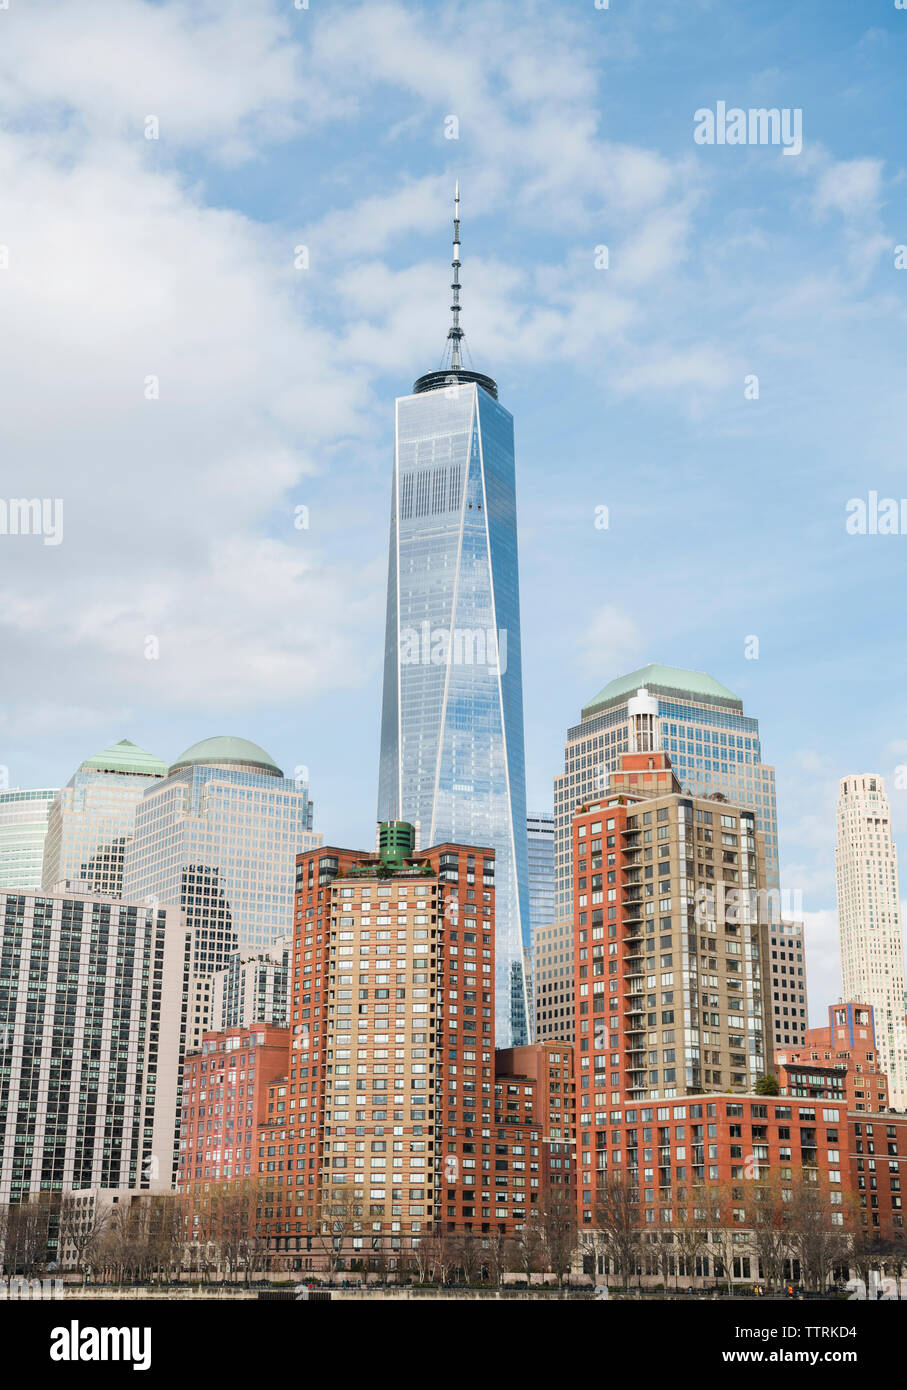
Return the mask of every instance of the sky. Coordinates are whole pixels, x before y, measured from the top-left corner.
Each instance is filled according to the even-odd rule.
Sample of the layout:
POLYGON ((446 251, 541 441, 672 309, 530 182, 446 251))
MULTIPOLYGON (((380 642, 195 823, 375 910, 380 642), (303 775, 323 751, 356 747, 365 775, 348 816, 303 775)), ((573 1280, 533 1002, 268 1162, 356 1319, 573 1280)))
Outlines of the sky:
POLYGON ((813 1025, 839 992, 832 864, 838 778, 870 770, 887 778, 895 832, 907 847, 904 592, 906 536, 848 531, 848 502, 905 494, 907 206, 903 132, 907 13, 892 1, 652 0, 358 4, 332 0, 11 1, 0 28, 0 497, 61 499, 61 535, 0 535, 0 764, 12 786, 60 786, 83 758, 126 736, 169 761, 200 738, 231 733, 257 741, 290 773, 309 768, 316 826, 329 842, 371 847, 374 833, 394 399, 442 361, 447 326, 453 181, 461 185, 463 316, 472 366, 493 375, 516 429, 528 806, 550 810, 566 729, 607 680, 651 661, 707 671, 738 694, 760 723, 764 759, 777 767, 782 883, 803 896, 813 1025), (800 112, 803 146, 696 142, 697 113, 725 105, 800 112))

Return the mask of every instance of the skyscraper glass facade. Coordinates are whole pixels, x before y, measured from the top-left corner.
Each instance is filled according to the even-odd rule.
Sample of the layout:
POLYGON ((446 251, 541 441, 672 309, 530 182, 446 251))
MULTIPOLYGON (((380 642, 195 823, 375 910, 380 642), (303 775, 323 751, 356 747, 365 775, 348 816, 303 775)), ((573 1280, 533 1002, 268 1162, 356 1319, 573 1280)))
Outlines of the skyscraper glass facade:
POLYGON ((321 842, 311 831, 312 812, 307 783, 287 779, 262 750, 240 740, 214 739, 177 761, 166 779, 148 788, 136 811, 134 840, 128 847, 124 876, 124 895, 142 902, 152 898, 162 903, 182 907, 193 934, 192 972, 202 976, 224 967, 233 952, 260 950, 291 930, 296 853, 321 842))
MULTIPOLYGON (((417 825, 422 846, 450 841, 495 849, 496 931, 496 1030, 502 1046, 527 1041, 530 1027, 522 953, 530 948, 522 691, 513 432, 512 418, 485 385, 454 375, 447 386, 421 390, 397 401, 395 461, 392 494, 383 709, 379 777, 378 820, 401 817, 417 825)), ((462 884, 464 902, 471 891, 462 884)))
POLYGON ((0 889, 14 888, 29 889, 40 888, 45 843, 48 827, 48 810, 59 790, 53 789, 14 789, 0 792, 0 889))
POLYGON ((538 926, 551 924, 555 920, 554 817, 553 813, 528 813, 527 820, 530 923, 533 936, 538 926))
POLYGON ((723 794, 730 802, 755 811, 755 829, 762 834, 765 851, 766 888, 776 895, 779 889, 778 835, 774 767, 763 764, 758 721, 744 713, 741 699, 706 674, 652 664, 609 683, 582 712, 582 722, 567 731, 564 773, 555 779, 557 914, 566 919, 572 912, 571 820, 578 804, 607 792, 609 774, 617 768, 620 755, 629 749, 628 701, 644 686, 656 700, 661 743, 685 791, 693 795, 723 794))
POLYGON ((91 892, 117 897, 121 895, 125 849, 133 833, 136 808, 146 788, 166 776, 167 764, 130 741, 125 740, 84 761, 51 805, 41 881, 43 891, 50 893, 61 881, 82 881, 91 892))

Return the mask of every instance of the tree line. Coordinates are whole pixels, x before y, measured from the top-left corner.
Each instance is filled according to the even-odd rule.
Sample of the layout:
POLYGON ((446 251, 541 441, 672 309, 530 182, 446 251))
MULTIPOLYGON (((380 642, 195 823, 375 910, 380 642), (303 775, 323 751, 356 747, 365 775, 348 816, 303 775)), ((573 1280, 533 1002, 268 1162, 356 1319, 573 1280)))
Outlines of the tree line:
POLYGON ((870 1271, 885 1268, 899 1276, 907 1260, 907 1250, 888 1233, 871 1230, 862 1223, 864 1215, 855 1196, 843 1193, 817 1171, 805 1169, 788 1183, 766 1173, 761 1178, 677 1189, 667 1222, 646 1222, 635 1177, 621 1172, 602 1174, 593 1211, 593 1229, 582 1234, 582 1248, 595 1262, 600 1256, 619 1285, 629 1287, 643 1276, 660 1276, 667 1287, 669 1280, 724 1282, 727 1287, 743 1278, 770 1291, 779 1290, 792 1281, 795 1268, 805 1289, 822 1293, 838 1271, 853 1271, 868 1284, 870 1271), (748 1259, 750 1275, 741 1273, 748 1259))

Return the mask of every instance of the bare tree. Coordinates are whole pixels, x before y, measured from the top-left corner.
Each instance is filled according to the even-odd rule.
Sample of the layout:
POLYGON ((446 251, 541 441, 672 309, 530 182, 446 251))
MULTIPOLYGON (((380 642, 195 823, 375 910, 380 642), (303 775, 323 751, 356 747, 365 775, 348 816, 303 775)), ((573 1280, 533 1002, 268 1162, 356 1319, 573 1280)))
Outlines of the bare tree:
POLYGON ((639 1219, 638 1188, 635 1180, 623 1172, 601 1173, 594 1206, 594 1222, 600 1244, 624 1286, 629 1287, 637 1267, 641 1251, 641 1236, 639 1219))
POLYGON ((539 1226, 548 1268, 554 1272, 561 1285, 570 1272, 578 1241, 576 1204, 568 1187, 551 1187, 548 1190, 539 1218, 539 1226))
POLYGON ((328 1273, 331 1280, 343 1259, 344 1252, 354 1231, 361 1229, 362 1207, 361 1199, 356 1197, 354 1188, 347 1185, 327 1186, 323 1189, 321 1210, 318 1228, 320 1241, 324 1253, 328 1273))
POLYGON ((148 1225, 149 1265, 159 1279, 170 1280, 175 1266, 177 1271, 181 1268, 185 1225, 185 1204, 182 1198, 173 1193, 158 1193, 145 1198, 148 1212, 148 1225))
POLYGON ((456 1237, 453 1243, 453 1260, 462 1272, 467 1285, 474 1283, 482 1265, 482 1253, 478 1237, 467 1232, 456 1237))
POLYGON ((431 1235, 413 1238, 410 1261, 418 1276, 418 1282, 422 1285, 432 1272, 432 1240, 431 1235))
POLYGON ((676 1277, 678 1266, 678 1253, 673 1230, 667 1229, 652 1233, 651 1240, 655 1261, 663 1284, 666 1291, 671 1277, 676 1277))
POLYGON ((52 1208, 51 1193, 27 1194, 20 1203, 10 1205, 7 1209, 4 1236, 4 1264, 8 1274, 17 1273, 32 1278, 43 1273, 46 1267, 51 1226, 52 1208))
POLYGON ((788 1204, 784 1196, 785 1190, 776 1178, 756 1181, 747 1191, 746 1208, 753 1250, 760 1263, 761 1277, 771 1290, 779 1289, 784 1283, 785 1264, 790 1254, 790 1238, 788 1212, 788 1204))
POLYGON ((214 1243, 228 1279, 233 1279, 243 1270, 248 1278, 251 1262, 250 1258, 259 1199, 257 1185, 245 1180, 238 1180, 225 1186, 215 1195, 210 1214, 210 1238, 214 1243))
POLYGON ((742 1191, 738 1192, 737 1185, 726 1183, 697 1189, 695 1198, 701 1209, 705 1209, 709 1245, 720 1266, 729 1293, 733 1286, 733 1264, 744 1243, 745 1220, 742 1191))
POLYGON ((72 1249, 76 1268, 82 1273, 95 1262, 100 1244, 110 1218, 110 1207, 97 1200, 84 1200, 88 1194, 67 1193, 62 1196, 59 1214, 59 1247, 61 1255, 66 1244, 72 1249))
POLYGON ((696 1261, 705 1251, 708 1233, 704 1208, 684 1197, 676 1208, 674 1215, 674 1235, 679 1257, 680 1271, 689 1279, 691 1288, 695 1287, 696 1269, 696 1261))
POLYGON ((422 1281, 426 1278, 433 1280, 437 1279, 443 1284, 447 1282, 447 1278, 456 1257, 456 1238, 454 1234, 436 1228, 420 1239, 419 1246, 414 1250, 422 1281))
POLYGON ((858 1230, 851 1232, 848 1253, 848 1260, 857 1277, 863 1281, 867 1299, 870 1295, 871 1274, 873 1270, 881 1270, 882 1258, 879 1242, 867 1231, 858 1230))
POLYGON ((842 1220, 840 1225, 832 1221, 830 1184, 815 1171, 807 1167, 792 1184, 792 1198, 787 1206, 790 1249, 799 1258, 802 1275, 808 1288, 821 1292, 825 1291, 830 1273, 835 1263, 848 1261, 850 1239, 842 1220))
POLYGON ((518 1231, 515 1240, 517 1256, 517 1262, 521 1271, 525 1274, 527 1283, 531 1283, 531 1275, 539 1269, 540 1262, 544 1249, 544 1240, 535 1220, 527 1220, 518 1231))
POLYGON ((496 1285, 500 1284, 503 1273, 512 1269, 519 1259, 514 1240, 502 1232, 498 1231, 487 1238, 486 1255, 490 1281, 496 1285))
POLYGON ((125 1279, 131 1266, 133 1238, 129 1207, 124 1203, 117 1203, 111 1208, 110 1217, 101 1244, 100 1258, 105 1278, 119 1284, 125 1279))

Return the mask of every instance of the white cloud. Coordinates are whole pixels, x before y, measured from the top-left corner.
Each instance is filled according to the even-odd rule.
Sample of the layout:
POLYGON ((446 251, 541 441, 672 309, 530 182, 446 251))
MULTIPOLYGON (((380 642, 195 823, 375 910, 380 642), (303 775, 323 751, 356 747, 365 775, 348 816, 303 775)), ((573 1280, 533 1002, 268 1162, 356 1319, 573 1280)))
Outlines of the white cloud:
POLYGON ((207 207, 172 174, 146 169, 134 142, 86 140, 76 159, 63 140, 9 132, 0 138, 0 161, 9 267, 0 280, 4 317, 15 329, 0 340, 5 407, 0 420, 4 496, 59 496, 64 502, 63 544, 48 548, 28 537, 0 537, 1 629, 9 665, 3 692, 8 727, 32 727, 35 672, 65 669, 58 705, 61 727, 77 707, 120 708, 124 697, 166 706, 291 700, 368 678, 380 632, 376 579, 365 556, 326 555, 329 541, 316 512, 307 531, 293 528, 293 507, 309 500, 310 479, 332 467, 341 440, 364 436, 370 427, 367 377, 352 378, 339 341, 313 322, 311 282, 293 268, 292 242, 232 211, 207 207), (144 638, 151 633, 161 639, 160 661, 144 660, 144 638), (145 399, 146 378, 159 380, 159 400, 145 399))
POLYGON ((877 210, 881 201, 882 161, 877 159, 865 158, 833 162, 823 171, 818 179, 815 194, 816 205, 822 211, 833 209, 849 217, 860 216, 877 210))
MULTIPOLYGON (((642 362, 619 372, 616 381, 617 390, 628 392, 657 392, 691 388, 716 391, 726 388, 734 378, 731 363, 716 350, 706 346, 698 346, 676 352, 666 343, 660 351, 648 350, 642 362)), ((737 372, 737 378, 742 385, 742 372, 737 372)))
POLYGON ((644 636, 633 618, 616 604, 605 604, 597 610, 579 639, 578 662, 582 669, 592 675, 609 679, 638 665, 644 650, 644 636))
POLYGON ((269 5, 250 6, 242 0, 202 0, 161 5, 139 0, 88 0, 75 7, 62 0, 42 0, 41 5, 12 5, 4 18, 0 63, 0 109, 20 116, 33 114, 43 122, 55 116, 61 129, 69 127, 74 139, 121 137, 145 143, 145 118, 154 114, 160 122, 160 138, 168 146, 207 143, 213 156, 233 158, 252 153, 254 137, 275 138, 294 129, 293 106, 303 103, 322 110, 330 94, 319 84, 303 85, 299 68, 299 49, 289 41, 294 32, 287 14, 269 5))

